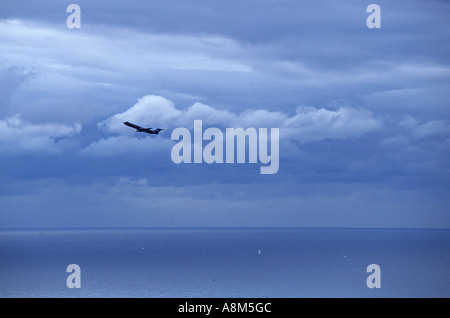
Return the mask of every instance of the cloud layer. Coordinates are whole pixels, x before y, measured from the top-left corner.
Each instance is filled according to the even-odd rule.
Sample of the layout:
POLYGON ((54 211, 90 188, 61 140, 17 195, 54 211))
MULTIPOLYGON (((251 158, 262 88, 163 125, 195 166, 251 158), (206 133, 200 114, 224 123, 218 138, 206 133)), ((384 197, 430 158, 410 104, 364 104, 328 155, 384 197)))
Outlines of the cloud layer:
POLYGON ((446 1, 400 1, 378 0, 382 11, 382 29, 374 30, 366 28, 367 3, 350 0, 323 0, 319 7, 316 2, 298 0, 212 1, 98 1, 80 0, 83 27, 75 30, 66 28, 67 4, 49 0, 17 0, 1 3, 0 8, 0 227, 75 226, 348 226, 449 227, 450 151, 450 62, 448 50, 450 4, 446 1), (274 176, 261 176, 255 164, 225 165, 209 164, 175 165, 170 158, 171 130, 178 127, 192 128, 195 119, 201 119, 204 127, 280 128, 280 169, 274 176), (167 128, 158 136, 141 134, 123 125, 124 120, 144 126, 167 128), (18 217, 25 223, 15 224, 18 217))
POLYGON ((185 109, 179 109, 169 100, 161 96, 147 95, 140 99, 137 103, 125 111, 114 115, 98 124, 98 127, 112 133, 127 133, 131 130, 123 125, 124 121, 134 122, 146 127, 150 125, 154 128, 163 127, 171 129, 179 127, 193 128, 193 120, 202 120, 205 126, 233 127, 241 127, 245 129, 249 127, 262 128, 280 128, 280 138, 297 141, 302 143, 324 139, 343 139, 360 136, 366 133, 382 129, 383 121, 373 115, 370 111, 357 109, 349 107, 343 107, 333 110, 308 106, 299 106, 293 115, 278 111, 272 111, 264 109, 249 110, 239 113, 232 112, 225 109, 218 109, 198 102, 185 109))
POLYGON ((72 125, 67 125, 51 123, 37 124, 30 123, 22 120, 19 114, 14 116, 0 120, 0 148, 7 153, 25 152, 32 153, 61 153, 64 142, 64 139, 73 137, 80 134, 82 130, 82 126, 79 122, 72 125))

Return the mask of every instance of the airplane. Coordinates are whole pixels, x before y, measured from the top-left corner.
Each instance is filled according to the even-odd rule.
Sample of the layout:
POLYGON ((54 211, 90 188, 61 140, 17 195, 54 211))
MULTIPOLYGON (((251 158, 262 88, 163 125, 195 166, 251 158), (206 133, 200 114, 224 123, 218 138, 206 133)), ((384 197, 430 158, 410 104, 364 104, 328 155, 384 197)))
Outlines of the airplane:
POLYGON ((137 132, 145 132, 151 134, 158 134, 161 130, 165 130, 160 128, 155 129, 149 128, 144 128, 126 121, 126 122, 122 123, 128 126, 136 129, 137 132))

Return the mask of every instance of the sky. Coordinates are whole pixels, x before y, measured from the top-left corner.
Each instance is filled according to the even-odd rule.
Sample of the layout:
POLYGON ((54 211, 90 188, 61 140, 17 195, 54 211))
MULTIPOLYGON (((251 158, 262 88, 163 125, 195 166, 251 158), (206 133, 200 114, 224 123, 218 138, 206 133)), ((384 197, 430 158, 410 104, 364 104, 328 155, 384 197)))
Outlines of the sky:
POLYGON ((450 228, 450 24, 450 2, 434 0, 382 1, 338 0, 302 1, 298 0, 152 1, 17 0, 0 2, 0 228, 181 227, 326 227, 450 228), (217 128, 224 133, 229 127, 279 128, 279 170, 273 174, 260 174, 260 163, 174 163, 170 154, 177 141, 171 140, 171 132, 180 126, 194 132, 194 120, 202 120, 203 128, 217 128), (380 5, 381 28, 368 28, 366 7, 372 3, 380 5), (166 128, 158 136, 141 133, 122 125, 125 120, 147 127, 166 128), (80 7, 80 28, 69 28, 67 7, 74 2, 80 7))

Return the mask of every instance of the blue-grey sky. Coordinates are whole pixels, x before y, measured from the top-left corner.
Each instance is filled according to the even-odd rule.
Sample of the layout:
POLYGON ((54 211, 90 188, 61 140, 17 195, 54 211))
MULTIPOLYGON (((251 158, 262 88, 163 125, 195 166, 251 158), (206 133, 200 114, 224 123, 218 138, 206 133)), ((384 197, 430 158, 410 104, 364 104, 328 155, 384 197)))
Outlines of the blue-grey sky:
POLYGON ((433 0, 369 1, 350 0, 158 1, 43 1, 2 1, 0 10, 0 228, 39 227, 275 226, 320 227, 450 227, 450 104, 450 2, 433 0), (193 128, 194 119, 201 119, 205 128, 250 127, 280 129, 280 169, 275 175, 260 175, 259 164, 174 164, 171 159, 171 131, 178 127, 193 128), (167 128, 159 136, 142 135, 120 124, 124 119, 146 126, 167 128), (66 7, 73 2, 81 7, 81 29, 68 29, 66 7), (381 29, 368 29, 366 7, 373 2, 381 7, 381 29))

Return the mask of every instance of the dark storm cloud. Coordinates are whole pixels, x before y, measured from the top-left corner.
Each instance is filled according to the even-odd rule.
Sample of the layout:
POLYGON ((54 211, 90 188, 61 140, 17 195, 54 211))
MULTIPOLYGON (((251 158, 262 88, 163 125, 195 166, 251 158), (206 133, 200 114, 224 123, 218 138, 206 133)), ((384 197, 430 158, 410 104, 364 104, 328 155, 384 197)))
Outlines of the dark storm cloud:
POLYGON ((82 9, 82 29, 72 31, 66 27, 68 1, 27 1, 17 0, 0 4, 0 147, 2 227, 14 226, 18 212, 25 226, 141 226, 194 225, 245 226, 287 225, 304 226, 450 226, 445 193, 449 187, 449 54, 448 1, 377 1, 382 9, 382 29, 371 30, 366 27, 366 4, 359 1, 76 1, 82 9), (234 122, 242 126, 275 125, 281 128, 280 172, 268 178, 261 178, 255 165, 175 165, 170 159, 170 130, 178 126, 189 126, 196 117, 219 119, 211 124, 224 128, 234 122), (161 123, 169 129, 156 138, 140 136, 120 124, 125 119, 158 121, 157 114, 168 115, 161 123), (153 96, 171 107, 152 108, 145 104, 146 96, 153 96), (124 213, 125 206, 137 211, 152 209, 153 214, 124 213), (45 217, 34 212, 46 210, 45 217))

